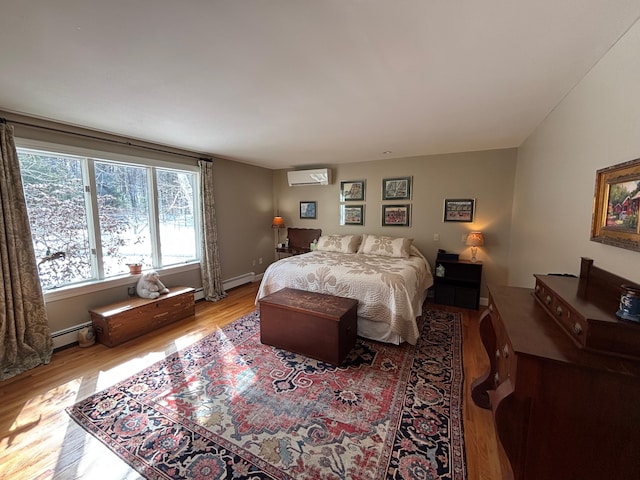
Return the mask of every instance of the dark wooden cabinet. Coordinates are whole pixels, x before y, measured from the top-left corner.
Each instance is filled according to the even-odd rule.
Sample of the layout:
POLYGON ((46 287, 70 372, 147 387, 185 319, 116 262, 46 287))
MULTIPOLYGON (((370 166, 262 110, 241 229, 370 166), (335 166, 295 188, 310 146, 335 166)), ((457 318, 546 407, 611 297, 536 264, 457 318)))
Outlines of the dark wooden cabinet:
POLYGON ((446 260, 436 259, 436 274, 434 278, 434 299, 435 303, 473 309, 479 309, 480 289, 482 270, 482 263, 462 260, 446 260), (444 269, 443 275, 439 277, 440 266, 444 269))
MULTIPOLYGON (((492 409, 505 479, 528 480, 561 479, 565 480, 634 479, 640 478, 640 361, 621 350, 631 344, 631 340, 613 345, 617 349, 605 352, 597 339, 601 334, 610 339, 609 329, 617 330, 614 313, 616 291, 605 300, 605 289, 591 277, 562 279, 536 275, 538 281, 536 290, 489 285, 489 307, 481 317, 480 334, 490 361, 490 369, 472 384, 472 398, 477 405, 492 409), (602 312, 598 321, 581 316, 585 312, 602 312), (564 328, 568 320, 582 328, 564 328), (601 329, 600 321, 611 322, 610 328, 601 329), (576 341, 575 335, 585 335, 585 342, 576 341), (559 283, 563 288, 556 290, 551 288, 559 283)), ((620 324, 627 337, 640 337, 640 325, 620 324)))
POLYGON ((302 254, 310 252, 311 250, 310 248, 294 247, 277 247, 275 251, 279 254, 279 258, 283 258, 283 256, 293 256, 302 254))
POLYGON ((292 228, 287 228, 287 237, 289 242, 287 247, 277 247, 276 251, 278 254, 278 258, 282 258, 288 256, 298 255, 310 252, 310 245, 314 240, 317 241, 320 237, 322 233, 322 229, 292 228))

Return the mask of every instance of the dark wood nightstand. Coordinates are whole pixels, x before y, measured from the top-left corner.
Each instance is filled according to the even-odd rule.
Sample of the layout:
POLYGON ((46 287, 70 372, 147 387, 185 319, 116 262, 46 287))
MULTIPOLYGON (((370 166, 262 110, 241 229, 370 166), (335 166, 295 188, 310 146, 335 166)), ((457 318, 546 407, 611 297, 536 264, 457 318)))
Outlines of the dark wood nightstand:
POLYGON ((312 251, 309 249, 311 248, 293 247, 286 247, 282 248, 277 246, 276 251, 280 257, 278 258, 282 258, 282 254, 287 254, 284 256, 291 256, 298 255, 312 251))
POLYGON ((276 247, 276 251, 281 259, 283 255, 288 256, 303 254, 311 251, 310 245, 314 240, 317 241, 320 237, 322 233, 322 229, 292 228, 291 227, 287 229, 288 247, 276 247))
POLYGON ((436 259, 436 273, 440 265, 444 268, 444 276, 434 276, 435 303, 473 309, 479 309, 480 289, 482 270, 482 263, 463 260, 446 260, 436 259))

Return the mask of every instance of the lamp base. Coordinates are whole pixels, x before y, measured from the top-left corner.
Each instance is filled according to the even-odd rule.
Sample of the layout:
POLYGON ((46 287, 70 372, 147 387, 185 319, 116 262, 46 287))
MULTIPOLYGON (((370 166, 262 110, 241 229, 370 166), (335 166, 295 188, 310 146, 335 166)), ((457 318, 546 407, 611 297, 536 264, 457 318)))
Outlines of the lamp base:
POLYGON ((473 263, 476 263, 477 261, 476 255, 477 253, 477 247, 471 247, 471 257, 470 261, 473 263))

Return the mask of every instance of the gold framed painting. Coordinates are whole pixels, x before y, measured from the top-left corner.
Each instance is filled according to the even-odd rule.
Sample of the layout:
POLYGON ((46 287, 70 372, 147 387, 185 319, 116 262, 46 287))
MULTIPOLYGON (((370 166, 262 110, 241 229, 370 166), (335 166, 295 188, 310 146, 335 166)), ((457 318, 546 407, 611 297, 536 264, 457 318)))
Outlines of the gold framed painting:
POLYGON ((640 231, 638 221, 638 212, 640 205, 640 158, 631 161, 604 168, 597 171, 594 199, 594 205, 592 221, 591 240, 605 244, 636 251, 640 251, 640 231))

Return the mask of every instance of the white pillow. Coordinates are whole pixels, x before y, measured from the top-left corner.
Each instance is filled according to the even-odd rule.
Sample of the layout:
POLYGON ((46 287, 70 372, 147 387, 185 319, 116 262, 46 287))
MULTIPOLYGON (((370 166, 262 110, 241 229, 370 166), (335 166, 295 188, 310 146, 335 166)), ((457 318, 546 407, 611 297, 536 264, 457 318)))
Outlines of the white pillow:
POLYGON ((412 238, 396 237, 368 235, 366 233, 363 237, 358 253, 383 256, 398 258, 407 258, 411 255, 412 238))
POLYGON ((328 235, 326 236, 321 236, 317 243, 316 250, 329 252, 350 253, 356 253, 361 240, 361 235, 328 235))

